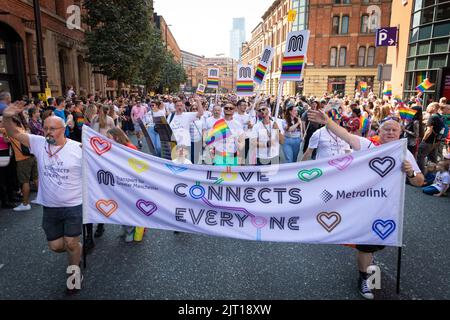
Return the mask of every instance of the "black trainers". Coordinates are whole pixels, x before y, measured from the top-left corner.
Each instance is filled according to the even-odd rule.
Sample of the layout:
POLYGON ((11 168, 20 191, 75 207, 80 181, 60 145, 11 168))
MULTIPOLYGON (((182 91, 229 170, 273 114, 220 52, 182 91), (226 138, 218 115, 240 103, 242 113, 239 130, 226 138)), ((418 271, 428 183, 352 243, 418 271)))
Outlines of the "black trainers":
POLYGON ((104 232, 105 231, 104 226, 99 224, 97 227, 96 231, 94 235, 95 238, 98 238, 102 236, 104 232))
POLYGON ((366 299, 372 300, 374 299, 374 295, 371 289, 369 288, 367 280, 360 276, 359 278, 359 282, 358 289, 359 293, 366 299))

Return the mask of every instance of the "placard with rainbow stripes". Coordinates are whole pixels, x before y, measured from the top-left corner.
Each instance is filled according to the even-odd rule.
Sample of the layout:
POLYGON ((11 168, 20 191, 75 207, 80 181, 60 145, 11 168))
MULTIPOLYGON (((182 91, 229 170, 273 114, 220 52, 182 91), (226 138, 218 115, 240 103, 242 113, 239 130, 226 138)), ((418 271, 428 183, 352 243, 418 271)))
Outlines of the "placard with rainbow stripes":
POLYGON ((253 77, 253 69, 252 65, 245 65, 239 64, 237 69, 236 94, 239 96, 246 96, 253 95, 254 86, 253 77))
POLYGON ((386 83, 383 91, 383 95, 386 96, 391 97, 392 95, 392 84, 390 83, 386 83))
POLYGON ((203 95, 205 92, 206 86, 202 84, 198 84, 197 91, 196 89, 196 94, 201 95, 203 95))
POLYGON ((305 62, 306 62, 307 52, 309 40, 310 32, 309 30, 304 30, 300 31, 289 32, 286 43, 286 48, 282 62, 282 68, 280 81, 301 81, 305 62))
POLYGON ((254 77, 254 82, 259 85, 261 85, 266 75, 268 68, 271 63, 273 59, 274 53, 274 49, 269 46, 265 46, 264 50, 259 63, 257 67, 256 66, 256 71, 254 77))
POLYGON ((208 70, 207 87, 210 88, 218 88, 219 86, 219 77, 220 69, 216 68, 209 68, 208 70))

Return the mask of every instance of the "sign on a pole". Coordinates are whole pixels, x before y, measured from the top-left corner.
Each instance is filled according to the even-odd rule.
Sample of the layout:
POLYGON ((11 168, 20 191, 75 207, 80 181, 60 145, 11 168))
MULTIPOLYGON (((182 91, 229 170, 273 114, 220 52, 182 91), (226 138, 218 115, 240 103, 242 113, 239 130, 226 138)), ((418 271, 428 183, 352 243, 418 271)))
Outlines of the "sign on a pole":
POLYGON ((310 31, 308 30, 301 30, 303 31, 290 32, 288 35, 286 45, 286 50, 282 62, 282 68, 281 77, 280 81, 302 81, 303 68, 305 63, 307 53, 310 31))
POLYGON ((385 28, 381 28, 377 29, 376 36, 376 45, 377 47, 382 46, 396 46, 397 44, 397 34, 398 28, 396 27, 389 27, 385 28))
POLYGON ((248 96, 253 95, 254 86, 253 77, 253 69, 252 65, 243 65, 239 64, 238 67, 236 87, 236 94, 239 96, 248 96))
POLYGON ((271 46, 266 46, 264 49, 260 62, 256 69, 254 77, 254 82, 258 84, 259 85, 261 85, 266 75, 268 68, 270 65, 272 61, 274 54, 274 50, 271 46))

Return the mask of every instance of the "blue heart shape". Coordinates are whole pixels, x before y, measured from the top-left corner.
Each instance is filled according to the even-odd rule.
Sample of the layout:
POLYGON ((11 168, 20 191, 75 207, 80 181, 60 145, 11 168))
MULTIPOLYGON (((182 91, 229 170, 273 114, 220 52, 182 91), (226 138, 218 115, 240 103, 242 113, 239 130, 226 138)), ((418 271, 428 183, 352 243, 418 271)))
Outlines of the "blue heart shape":
POLYGON ((372 228, 375 233, 383 240, 384 240, 395 231, 396 227, 396 223, 392 220, 388 220, 384 221, 385 220, 378 219, 373 223, 372 228), (383 229, 379 229, 380 225, 383 229), (389 226, 389 228, 385 227, 389 226))
POLYGON ((175 166, 168 164, 166 164, 166 167, 169 169, 175 174, 181 173, 189 169, 187 168, 175 166))

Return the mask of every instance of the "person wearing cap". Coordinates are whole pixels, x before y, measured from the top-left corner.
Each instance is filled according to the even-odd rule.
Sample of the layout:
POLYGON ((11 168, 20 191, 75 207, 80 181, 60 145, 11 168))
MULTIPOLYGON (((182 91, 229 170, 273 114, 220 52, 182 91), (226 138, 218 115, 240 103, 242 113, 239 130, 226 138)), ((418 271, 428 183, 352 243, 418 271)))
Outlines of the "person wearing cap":
MULTIPOLYGON (((349 144, 354 151, 364 150, 374 148, 380 145, 399 140, 401 131, 401 126, 396 120, 388 120, 381 125, 379 131, 379 140, 369 139, 349 133, 346 129, 340 126, 324 112, 312 110, 308 112, 308 120, 325 125, 328 130, 337 137, 349 144)), ((358 291, 365 299, 374 299, 374 295, 368 284, 368 275, 367 270, 373 260, 373 253, 384 249, 384 246, 374 245, 356 245, 357 252, 357 261, 359 272, 358 291)), ((401 170, 406 173, 409 181, 413 186, 422 186, 424 181, 424 177, 412 154, 407 150, 406 159, 403 163, 401 170)))

